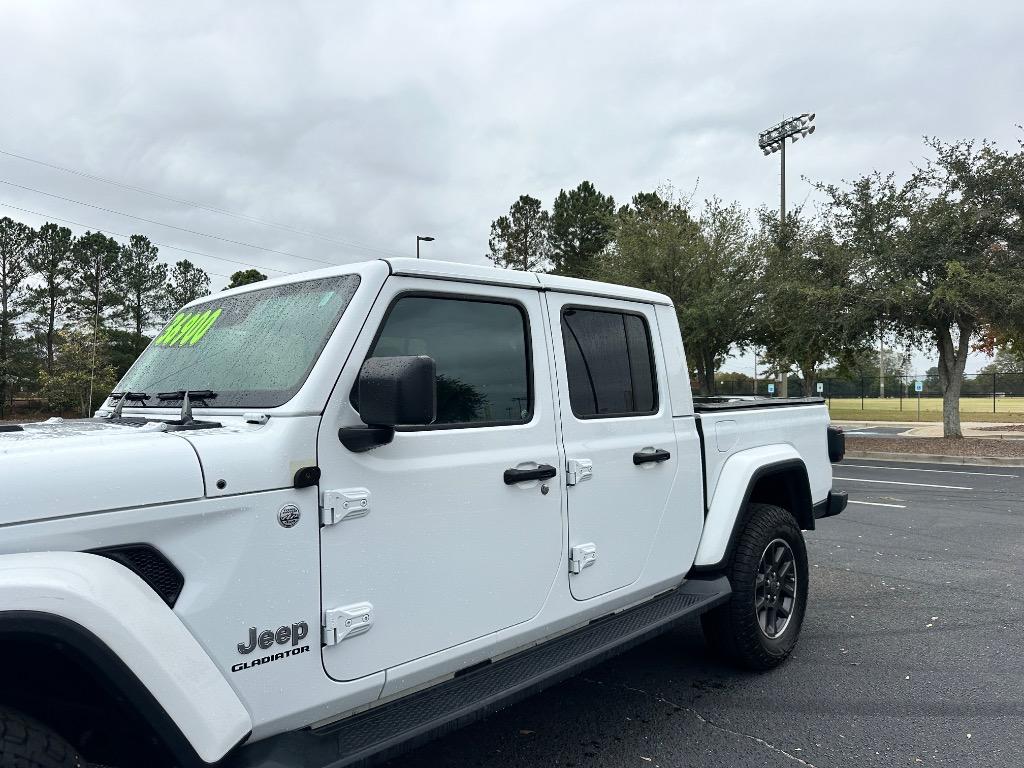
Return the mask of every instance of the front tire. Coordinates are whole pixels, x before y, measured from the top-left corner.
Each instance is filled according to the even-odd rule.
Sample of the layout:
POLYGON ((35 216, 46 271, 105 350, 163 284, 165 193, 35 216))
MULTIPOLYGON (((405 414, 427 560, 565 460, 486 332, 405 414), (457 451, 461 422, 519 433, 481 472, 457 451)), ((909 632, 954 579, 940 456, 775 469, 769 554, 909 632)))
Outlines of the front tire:
POLYGON ((0 768, 81 768, 86 765, 75 749, 58 734, 41 723, 14 710, 0 707, 0 768))
POLYGON ((801 531, 792 515, 781 507, 752 502, 746 524, 735 546, 725 572, 733 589, 729 601, 702 616, 702 625, 708 646, 734 663, 752 670, 768 670, 783 662, 796 646, 805 612, 808 588, 808 569, 806 549, 801 531))

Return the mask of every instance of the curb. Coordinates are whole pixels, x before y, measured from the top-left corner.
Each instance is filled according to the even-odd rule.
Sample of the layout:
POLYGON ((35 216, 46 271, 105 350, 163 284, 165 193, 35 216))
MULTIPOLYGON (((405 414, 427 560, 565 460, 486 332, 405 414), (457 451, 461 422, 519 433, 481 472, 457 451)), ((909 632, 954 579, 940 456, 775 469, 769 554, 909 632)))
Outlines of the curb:
POLYGON ((1024 458, 1006 457, 953 456, 929 454, 907 453, 898 453, 874 451, 847 450, 844 458, 850 458, 917 463, 930 463, 971 466, 1018 467, 1024 467, 1024 458))

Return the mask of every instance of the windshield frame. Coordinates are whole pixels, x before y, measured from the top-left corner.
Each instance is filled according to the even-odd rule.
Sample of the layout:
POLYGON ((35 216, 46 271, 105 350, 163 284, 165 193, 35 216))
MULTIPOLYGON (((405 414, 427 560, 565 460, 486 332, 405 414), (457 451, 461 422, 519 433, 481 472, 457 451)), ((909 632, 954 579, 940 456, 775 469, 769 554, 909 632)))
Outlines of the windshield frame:
MULTIPOLYGON (((347 300, 340 306, 336 314, 325 326, 318 345, 312 350, 306 368, 287 389, 250 389, 216 393, 215 397, 197 398, 191 405, 212 409, 274 409, 288 404, 301 392, 359 291, 363 278, 358 272, 320 276, 259 287, 249 291, 233 292, 226 296, 210 295, 191 303, 175 312, 124 374, 110 395, 145 390, 146 398, 129 400, 124 407, 143 410, 179 409, 181 399, 160 399, 157 395, 180 390, 170 374, 165 385, 160 378, 147 387, 140 387, 138 382, 132 382, 132 378, 146 355, 154 348, 155 342, 182 312, 201 312, 215 308, 221 303, 265 292, 279 292, 284 295, 300 291, 302 286, 313 284, 326 284, 337 290, 344 290, 349 293, 347 300)), ((195 391, 217 388, 204 383, 201 387, 197 384, 195 391)), ((116 403, 118 398, 110 397, 109 402, 116 403)))

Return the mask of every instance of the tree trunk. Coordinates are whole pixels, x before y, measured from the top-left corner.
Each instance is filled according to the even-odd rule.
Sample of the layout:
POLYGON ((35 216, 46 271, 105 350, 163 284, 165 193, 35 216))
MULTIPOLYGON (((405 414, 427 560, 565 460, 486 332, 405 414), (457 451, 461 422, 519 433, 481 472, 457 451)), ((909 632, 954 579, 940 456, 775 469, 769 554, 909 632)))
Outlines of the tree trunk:
POLYGON ((46 338, 47 369, 47 373, 52 375, 54 354, 53 354, 56 314, 56 298, 51 296, 50 301, 46 338))
POLYGON ((939 378, 943 396, 943 435, 948 438, 963 438, 960 415, 960 398, 965 367, 969 350, 970 329, 958 325, 959 337, 955 346, 950 329, 947 325, 936 330, 939 352, 939 378))
POLYGON ((809 361, 805 361, 799 365, 803 376, 803 385, 804 389, 803 394, 804 397, 814 396, 816 393, 816 387, 815 386, 817 382, 815 364, 809 361))
POLYGON ((716 390, 714 358, 713 354, 709 354, 702 350, 698 350, 696 355, 698 380, 701 388, 705 396, 711 396, 715 394, 716 390))
POLYGON ((3 312, 3 316, 0 320, 0 418, 4 417, 7 398, 6 378, 7 374, 7 335, 6 302, 4 302, 3 312))
POLYGON ((717 390, 715 376, 715 356, 712 352, 707 352, 703 355, 702 364, 706 390, 709 395, 715 395, 717 390))
POLYGON ((135 352, 136 356, 140 355, 143 350, 143 297, 137 292, 135 298, 135 303, 133 308, 135 325, 135 352))
POLYGON ((4 286, 2 301, 0 308, 0 418, 4 417, 7 400, 8 335, 9 331, 8 304, 8 296, 4 286))

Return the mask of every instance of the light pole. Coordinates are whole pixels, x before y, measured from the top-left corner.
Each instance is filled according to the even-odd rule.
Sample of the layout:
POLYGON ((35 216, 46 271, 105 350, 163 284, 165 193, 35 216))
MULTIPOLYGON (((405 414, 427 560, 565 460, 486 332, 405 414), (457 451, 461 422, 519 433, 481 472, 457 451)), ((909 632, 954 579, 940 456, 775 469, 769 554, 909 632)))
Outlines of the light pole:
POLYGON ((766 156, 780 151, 781 167, 780 190, 780 224, 784 223, 786 214, 785 195, 785 151, 786 139, 791 139, 793 143, 815 132, 816 126, 812 124, 815 118, 815 113, 804 113, 799 116, 785 119, 778 124, 760 133, 758 137, 758 146, 766 156))
POLYGON ((435 240, 435 238, 431 236, 422 236, 416 235, 416 258, 419 259, 420 257, 420 242, 431 242, 435 240))
MULTIPOLYGON (((816 128, 813 124, 815 113, 804 113, 798 116, 785 119, 758 135, 758 146, 766 157, 778 151, 781 159, 780 178, 780 256, 784 256, 783 252, 785 239, 784 227, 786 215, 785 188, 786 175, 785 166, 785 156, 786 140, 791 139, 793 143, 815 132, 816 128)), ((788 370, 783 370, 780 375, 780 393, 782 397, 788 397, 788 370)))

